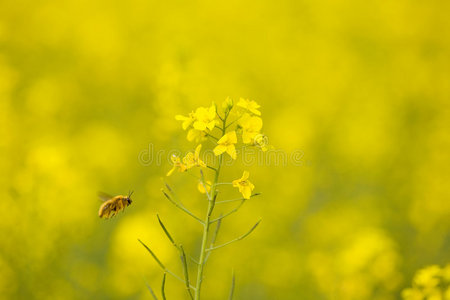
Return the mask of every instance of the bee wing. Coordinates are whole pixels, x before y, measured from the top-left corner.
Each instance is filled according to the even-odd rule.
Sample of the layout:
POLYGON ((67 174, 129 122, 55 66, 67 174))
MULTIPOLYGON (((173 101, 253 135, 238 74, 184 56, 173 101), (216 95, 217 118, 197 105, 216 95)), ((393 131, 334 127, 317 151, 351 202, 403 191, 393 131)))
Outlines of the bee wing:
POLYGON ((98 196, 102 201, 106 201, 113 198, 114 197, 106 193, 102 192, 98 192, 98 196))

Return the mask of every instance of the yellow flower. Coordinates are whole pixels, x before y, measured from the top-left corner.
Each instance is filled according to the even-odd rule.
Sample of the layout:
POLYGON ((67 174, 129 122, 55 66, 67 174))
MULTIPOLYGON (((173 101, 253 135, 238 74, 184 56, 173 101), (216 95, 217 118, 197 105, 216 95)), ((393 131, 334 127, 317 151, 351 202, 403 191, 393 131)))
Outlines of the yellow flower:
POLYGON ((181 121, 182 121, 182 126, 183 130, 185 130, 189 127, 190 127, 192 123, 196 120, 194 113, 195 112, 191 112, 187 117, 182 115, 176 115, 175 118, 176 120, 181 121))
POLYGON ((182 163, 180 157, 173 155, 171 158, 173 165, 172 169, 166 174, 166 176, 170 176, 177 168, 179 171, 179 172, 183 172, 187 170, 187 169, 186 165, 182 163))
POLYGON ((255 101, 241 98, 240 99, 237 105, 245 109, 246 109, 256 115, 260 116, 261 114, 261 112, 257 109, 260 108, 260 104, 259 106, 255 101))
POLYGON ((441 274, 441 270, 439 266, 437 265, 431 265, 420 270, 415 274, 414 279, 414 283, 419 286, 428 287, 434 287, 438 285, 439 284, 439 280, 438 278, 441 274))
POLYGON ((200 130, 194 129, 190 129, 188 132, 187 136, 187 140, 191 142, 194 141, 197 143, 201 142, 202 141, 206 138, 205 132, 204 132, 200 130))
POLYGON ((253 191, 254 187, 254 186, 249 180, 248 182, 249 172, 244 170, 243 175, 240 179, 235 180, 232 182, 233 186, 233 187, 237 187, 239 188, 239 192, 242 193, 244 199, 250 199, 252 191, 253 191))
POLYGON ((205 186, 208 193, 209 193, 211 189, 211 185, 212 185, 211 181, 207 180, 204 184, 204 185, 200 182, 199 182, 197 187, 200 193, 204 194, 206 193, 205 190, 205 186))
POLYGON ((216 108, 214 104, 209 107, 210 108, 201 107, 197 108, 195 113, 194 115, 196 119, 194 122, 193 126, 195 129, 203 131, 207 129, 212 130, 213 130, 216 124, 216 108))
POLYGON ((422 300, 425 298, 423 298, 424 296, 421 291, 415 288, 407 288, 402 291, 402 298, 405 300, 422 300))
POLYGON ((234 159, 236 159, 236 152, 235 145, 237 142, 237 138, 236 133, 235 131, 231 131, 226 134, 219 139, 217 143, 218 145, 213 149, 214 153, 216 156, 220 155, 225 152, 226 152, 234 159))
POLYGON ((206 164, 201 160, 199 156, 202 145, 201 144, 197 146, 194 153, 193 152, 189 152, 183 159, 183 163, 186 167, 188 169, 198 166, 201 167, 206 167, 206 164))
MULTIPOLYGON (((450 264, 447 264, 442 270, 442 276, 444 280, 450 282, 450 264)), ((450 292, 450 286, 449 288, 449 294, 450 292)))
POLYGON ((267 136, 266 136, 262 134, 258 134, 253 138, 255 146, 259 146, 262 151, 265 152, 269 149, 268 141, 267 136))
POLYGON ((242 128, 242 137, 243 143, 248 144, 249 144, 254 142, 254 138, 260 131, 263 125, 262 119, 260 117, 254 116, 250 116, 249 114, 245 113, 240 120, 239 123, 242 128))

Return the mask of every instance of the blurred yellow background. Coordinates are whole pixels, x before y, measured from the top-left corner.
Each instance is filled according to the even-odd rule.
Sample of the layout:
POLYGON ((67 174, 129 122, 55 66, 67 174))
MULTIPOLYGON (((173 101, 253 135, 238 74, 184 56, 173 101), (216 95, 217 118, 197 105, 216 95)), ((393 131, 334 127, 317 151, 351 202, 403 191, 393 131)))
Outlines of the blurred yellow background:
MULTIPOLYGON (((0 200, 0 299, 150 299, 146 282, 159 292, 162 272, 136 239, 146 241, 166 264, 180 274, 179 258, 159 227, 155 215, 158 211, 175 238, 182 242, 193 256, 197 253, 202 228, 174 208, 161 194, 162 178, 171 167, 167 160, 143 164, 138 155, 152 144, 153 150, 192 149, 174 116, 231 97, 247 97, 261 104, 265 131, 274 147, 289 153, 302 153, 298 164, 252 166, 252 180, 261 196, 248 201, 239 213, 225 220, 219 241, 223 242, 246 231, 260 216, 264 220, 251 237, 213 253, 205 272, 204 299, 224 299, 228 292, 233 267, 237 278, 236 299, 399 299, 403 288, 409 287, 415 271, 430 264, 444 265, 450 261, 450 30, 448 1, 284 1, 87 1, 83 0, 55 1, 0 1, 0 200), (124 194, 134 189, 133 204, 117 217, 106 221, 98 218, 97 191, 124 194)), ((193 178, 174 174, 170 181, 193 211, 203 212, 204 203, 193 178)), ((185 299, 183 286, 170 278, 167 282, 168 299, 185 299)), ((242 170, 230 170, 223 178, 238 179, 242 170)))

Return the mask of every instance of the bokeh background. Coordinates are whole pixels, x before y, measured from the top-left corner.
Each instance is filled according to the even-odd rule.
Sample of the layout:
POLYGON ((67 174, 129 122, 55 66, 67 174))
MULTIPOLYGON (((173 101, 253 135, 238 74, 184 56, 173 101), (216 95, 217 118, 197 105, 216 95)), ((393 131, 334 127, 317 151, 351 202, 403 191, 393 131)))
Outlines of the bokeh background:
MULTIPOLYGON (((450 100, 450 45, 449 2, 404 0, 338 1, 122 1, 83 0, 53 1, 0 1, 0 171, 0 294, 2 299, 150 299, 146 282, 159 292, 162 272, 136 239, 146 241, 168 266, 181 275, 178 257, 157 224, 158 212, 176 239, 184 244, 192 256, 197 254, 201 230, 196 223, 178 211, 159 193, 164 175, 171 167, 167 160, 142 162, 138 156, 146 149, 161 151, 193 149, 173 115, 186 114, 198 106, 223 101, 226 96, 251 98, 262 105, 264 133, 268 135, 270 144, 288 154, 301 151, 301 163, 251 165, 251 179, 262 196, 250 200, 239 212, 225 221, 219 240, 223 242, 244 232, 261 216, 264 221, 248 239, 213 253, 205 272, 204 299, 224 299, 228 292, 233 268, 237 278, 236 299, 398 299, 418 269, 431 264, 444 265, 450 261, 450 100), (122 195, 134 189, 133 203, 123 215, 107 221, 98 218, 97 190, 122 195)), ((196 189, 195 177, 177 173, 168 180, 186 204, 200 214, 205 203, 196 189)), ((170 278, 167 283, 168 299, 186 299, 182 285, 170 278)), ((224 180, 239 178, 243 170, 237 165, 224 173, 224 180)))

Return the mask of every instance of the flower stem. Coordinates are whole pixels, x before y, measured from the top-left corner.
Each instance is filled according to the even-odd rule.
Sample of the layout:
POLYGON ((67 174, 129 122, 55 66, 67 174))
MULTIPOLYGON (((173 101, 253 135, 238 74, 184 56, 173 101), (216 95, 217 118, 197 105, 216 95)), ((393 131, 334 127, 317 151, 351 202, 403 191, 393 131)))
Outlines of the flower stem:
MULTIPOLYGON (((197 278, 194 299, 196 300, 200 300, 200 295, 203 278, 203 273, 207 255, 207 245, 209 233, 211 216, 214 208, 217 195, 216 185, 217 185, 219 179, 220 171, 223 161, 223 154, 219 156, 218 166, 215 170, 215 176, 214 181, 211 188, 211 195, 208 199, 208 205, 205 219, 203 222, 203 231, 201 247, 199 261, 198 259, 197 278)), ((226 127, 226 122, 228 115, 227 113, 224 118, 220 118, 222 121, 222 136, 225 135, 226 127)))

